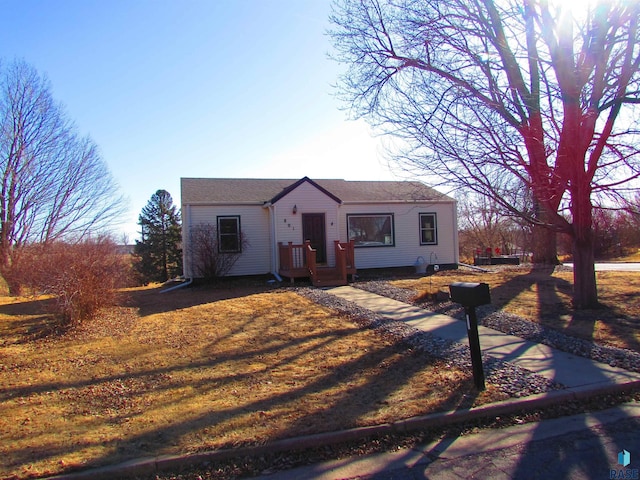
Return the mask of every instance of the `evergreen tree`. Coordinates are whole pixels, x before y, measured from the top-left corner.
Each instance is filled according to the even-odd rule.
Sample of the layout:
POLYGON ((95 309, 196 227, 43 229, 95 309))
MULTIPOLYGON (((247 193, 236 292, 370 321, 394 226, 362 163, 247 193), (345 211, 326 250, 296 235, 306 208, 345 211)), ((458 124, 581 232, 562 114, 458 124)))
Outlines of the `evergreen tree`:
POLYGON ((141 228, 141 241, 136 240, 134 254, 137 258, 136 269, 144 283, 158 281, 162 282, 182 273, 181 227, 180 214, 173 202, 171 195, 166 190, 158 190, 151 198, 140 214, 138 224, 141 228))

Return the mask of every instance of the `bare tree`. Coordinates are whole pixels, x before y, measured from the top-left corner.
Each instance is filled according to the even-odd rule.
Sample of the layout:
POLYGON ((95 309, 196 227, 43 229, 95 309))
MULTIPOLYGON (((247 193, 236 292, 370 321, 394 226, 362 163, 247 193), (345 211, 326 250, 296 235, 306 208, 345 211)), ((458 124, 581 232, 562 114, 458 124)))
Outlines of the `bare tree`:
POLYGON ((103 230, 122 213, 123 203, 115 183, 91 138, 79 137, 73 124, 67 117, 62 107, 53 100, 48 81, 29 65, 20 60, 0 69, 0 271, 14 294, 19 288, 14 273, 22 247, 28 243, 48 243, 59 239, 81 238, 90 233, 103 230))
POLYGON ((336 48, 336 58, 349 66, 340 83, 340 92, 357 116, 363 116, 386 131, 400 137, 408 147, 396 157, 404 168, 444 179, 452 187, 462 187, 487 195, 534 224, 572 236, 574 267, 574 308, 588 308, 598 305, 593 254, 592 208, 597 195, 617 196, 627 193, 639 176, 637 116, 630 109, 640 101, 640 35, 638 29, 640 2, 606 0, 582 5, 578 13, 563 7, 564 2, 549 0, 448 0, 338 0, 334 6, 331 35, 336 48), (532 191, 535 204, 526 212, 520 211, 511 201, 515 185, 523 183, 532 191))
POLYGON ((464 196, 458 200, 459 230, 460 237, 459 241, 461 257, 469 257, 479 248, 483 253, 490 249, 495 253, 497 248, 502 254, 511 255, 515 253, 528 251, 530 247, 527 237, 530 230, 529 225, 524 225, 503 209, 493 200, 485 196, 476 194, 464 196))

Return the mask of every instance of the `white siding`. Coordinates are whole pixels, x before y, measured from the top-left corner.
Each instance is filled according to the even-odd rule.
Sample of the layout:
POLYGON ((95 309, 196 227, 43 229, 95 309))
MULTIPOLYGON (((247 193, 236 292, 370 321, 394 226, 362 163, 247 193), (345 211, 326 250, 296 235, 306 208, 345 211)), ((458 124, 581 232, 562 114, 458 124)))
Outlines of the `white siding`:
POLYGON ((339 239, 338 220, 337 216, 338 206, 336 202, 311 184, 304 182, 294 190, 279 200, 274 204, 275 216, 276 242, 300 244, 304 242, 302 228, 302 214, 309 213, 325 213, 325 226, 327 249, 327 263, 333 266, 335 262, 335 255, 333 247, 333 241, 339 239), (294 205, 297 210, 296 214, 292 214, 294 205))
POLYGON ((455 219, 455 203, 410 204, 354 204, 342 205, 339 210, 340 238, 343 242, 347 240, 347 214, 393 214, 395 246, 367 247, 355 248, 355 260, 357 269, 412 266, 421 255, 427 264, 450 264, 458 262, 457 244, 457 227, 455 219), (437 213, 437 245, 420 245, 420 213, 437 213))
MULTIPOLYGON (((216 225, 218 216, 240 216, 241 231, 248 244, 243 250, 237 262, 229 275, 241 275, 266 274, 271 271, 271 243, 269 223, 269 213, 267 209, 257 205, 235 205, 221 206, 187 205, 183 210, 185 230, 183 234, 183 244, 188 246, 188 233, 186 225, 210 224, 216 225)), ((185 251, 185 276, 192 276, 194 273, 191 267, 188 251, 185 251)))
POLYGON ((215 225, 217 216, 240 216, 241 230, 249 244, 243 251, 230 275, 268 274, 276 267, 277 242, 300 244, 304 241, 302 229, 302 215, 306 213, 321 213, 325 215, 325 225, 328 265, 335 265, 333 240, 348 241, 347 214, 393 214, 395 246, 355 248, 356 268, 361 269, 412 266, 421 255, 428 264, 453 264, 458 262, 458 252, 456 202, 430 203, 350 203, 341 205, 308 182, 303 182, 297 188, 278 200, 269 209, 259 205, 183 205, 183 244, 185 248, 185 276, 193 276, 188 253, 188 226, 206 223, 215 225), (420 245, 420 213, 435 213, 437 217, 437 245, 420 245), (273 228, 270 218, 273 213, 273 228), (295 205, 296 213, 292 213, 295 205))

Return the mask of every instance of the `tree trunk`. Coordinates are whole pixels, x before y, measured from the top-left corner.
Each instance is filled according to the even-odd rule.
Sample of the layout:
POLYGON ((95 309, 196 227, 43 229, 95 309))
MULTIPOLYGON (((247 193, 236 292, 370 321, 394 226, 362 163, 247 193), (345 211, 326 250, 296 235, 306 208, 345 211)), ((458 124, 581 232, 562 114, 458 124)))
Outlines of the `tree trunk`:
POLYGON ((582 176, 572 180, 571 199, 572 197, 571 212, 573 219, 573 236, 574 284, 573 305, 575 309, 584 309, 595 308, 599 307, 595 272, 593 218, 593 208, 591 202, 591 190, 588 177, 582 176))
POLYGON ((551 225, 550 214, 540 202, 534 199, 535 217, 541 223, 538 225, 534 224, 532 228, 532 251, 533 255, 532 262, 535 266, 541 266, 558 265, 559 263, 557 256, 557 235, 555 231, 543 225, 551 225))
POLYGON ((17 273, 15 265, 11 264, 5 265, 0 265, 0 272, 7 286, 10 296, 20 296, 23 290, 22 287, 22 282, 19 281, 17 277, 17 273))
MULTIPOLYGON (((6 246, 9 244, 5 237, 0 240, 0 274, 6 283, 10 296, 20 296, 22 293, 22 283, 19 278, 18 261, 19 256, 14 248, 6 246)), ((0 232, 0 236, 2 236, 2 232, 0 232)))
POLYGON ((594 261, 594 253, 592 236, 590 231, 587 240, 580 240, 576 237, 573 241, 573 259, 574 263, 573 270, 574 284, 573 303, 574 309, 583 309, 596 308, 599 306, 596 281, 594 261))
POLYGON ((532 261, 534 265, 539 266, 558 265, 559 263, 557 256, 557 239, 556 232, 544 226, 534 225, 532 229, 532 250, 533 256, 532 261))

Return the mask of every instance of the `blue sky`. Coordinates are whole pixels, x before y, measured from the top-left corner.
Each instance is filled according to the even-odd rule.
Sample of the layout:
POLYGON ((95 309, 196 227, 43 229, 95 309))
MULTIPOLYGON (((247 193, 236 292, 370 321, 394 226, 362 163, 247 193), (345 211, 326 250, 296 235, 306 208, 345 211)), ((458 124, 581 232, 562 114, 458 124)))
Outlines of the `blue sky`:
POLYGON ((349 121, 331 87, 336 80, 341 67, 326 57, 331 45, 326 35, 331 0, 0 0, 0 57, 4 62, 22 58, 48 77, 55 98, 65 105, 69 117, 74 120, 80 133, 92 136, 128 202, 129 214, 113 232, 127 234, 130 242, 138 238, 136 221, 141 210, 156 190, 165 188, 180 205, 179 177, 345 178, 355 180, 389 180, 395 178, 385 165, 381 138, 375 138, 363 121, 349 121))

